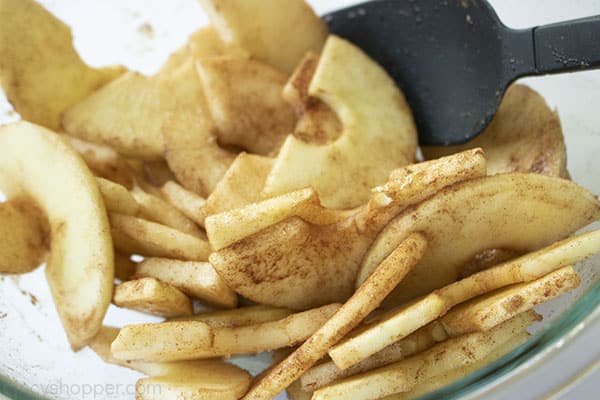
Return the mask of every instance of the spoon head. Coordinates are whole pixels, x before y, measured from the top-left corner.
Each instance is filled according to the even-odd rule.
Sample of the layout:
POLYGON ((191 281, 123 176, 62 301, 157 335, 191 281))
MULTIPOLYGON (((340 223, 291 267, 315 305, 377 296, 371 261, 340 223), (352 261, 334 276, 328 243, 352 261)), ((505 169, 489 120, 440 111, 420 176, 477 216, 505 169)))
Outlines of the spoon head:
POLYGON ((376 0, 334 12, 325 16, 331 32, 349 40, 357 45, 384 67, 404 92, 412 108, 419 132, 419 140, 421 145, 438 145, 461 144, 476 136, 485 128, 496 111, 507 85, 503 52, 503 39, 507 30, 500 22, 491 6, 485 0, 376 0))

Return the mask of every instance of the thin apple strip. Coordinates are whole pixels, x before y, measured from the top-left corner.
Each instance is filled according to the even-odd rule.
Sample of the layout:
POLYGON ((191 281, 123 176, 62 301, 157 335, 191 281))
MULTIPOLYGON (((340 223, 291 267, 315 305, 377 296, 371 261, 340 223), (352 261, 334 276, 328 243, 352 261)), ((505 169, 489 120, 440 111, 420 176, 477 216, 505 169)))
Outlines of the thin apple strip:
POLYGON ((351 398, 355 400, 367 400, 376 399, 396 393, 409 391, 419 384, 442 374, 447 371, 469 365, 485 358, 501 345, 524 331, 532 323, 538 319, 538 315, 531 311, 520 315, 488 331, 473 333, 445 341, 424 352, 394 364, 358 375, 346 379, 315 391, 312 399, 317 400, 346 399, 351 398))
POLYGON ((199 313, 192 316, 176 318, 170 320, 189 321, 199 321, 204 323, 213 328, 236 327, 251 325, 280 320, 287 317, 292 314, 292 311, 287 309, 267 306, 251 306, 228 310, 199 313))
POLYGON ((225 356, 237 354, 252 354, 295 345, 307 339, 341 307, 338 303, 294 314, 280 320, 258 324, 231 328, 212 328, 208 324, 197 321, 175 321, 153 324, 130 325, 123 328, 111 347, 114 356, 122 360, 165 361, 174 361, 225 356))
POLYGON ((118 306, 165 317, 175 317, 185 315, 191 315, 193 311, 192 304, 189 298, 176 288, 168 284, 152 278, 142 278, 124 282, 116 286, 113 302, 118 306))
POLYGON ((251 375, 242 369, 220 360, 203 360, 160 363, 151 363, 135 361, 124 361, 114 358, 110 351, 111 344, 120 332, 118 328, 103 326, 99 333, 90 344, 91 349, 106 362, 129 368, 153 376, 149 378, 141 378, 136 385, 137 398, 141 400, 148 399, 172 399, 209 400, 220 399, 227 400, 240 398, 247 390, 251 382, 251 375))
POLYGON ((152 277, 167 283, 177 288, 188 295, 202 300, 219 307, 232 308, 237 306, 237 294, 230 289, 222 278, 219 276, 210 263, 202 262, 173 260, 161 258, 148 258, 138 264, 135 273, 136 277, 152 277))
POLYGON ((327 361, 315 366, 302 375, 300 380, 303 391, 313 391, 325 386, 335 381, 393 363, 428 349, 437 343, 448 339, 448 335, 439 321, 434 321, 401 340, 389 346, 351 367, 344 370, 339 369, 333 361, 327 361))
POLYGON ((565 239, 542 249, 478 273, 442 288, 411 304, 394 309, 367 326, 354 333, 331 349, 328 353, 337 366, 342 369, 349 368, 393 343, 405 337, 419 328, 442 316, 458 304, 500 288, 517 283, 532 281, 562 267, 576 263, 600 251, 600 230, 565 239))
POLYGON ((109 213, 111 232, 116 249, 125 253, 156 257, 163 257, 186 260, 206 261, 210 252, 210 246, 205 240, 185 233, 167 226, 140 218, 114 213, 109 213))
POLYGON ((271 369, 254 384, 244 398, 248 400, 257 399, 271 399, 295 381, 327 353, 328 349, 341 339, 381 304, 383 300, 417 263, 424 253, 427 245, 426 239, 419 234, 412 234, 395 249, 381 264, 348 301, 322 326, 304 343, 295 351, 284 360, 271 369))
POLYGON ((487 330, 521 313, 531 309, 541 303, 563 294, 579 286, 580 280, 578 274, 571 266, 562 268, 531 282, 513 285, 503 289, 479 297, 459 305, 441 318, 441 322, 448 334, 452 337, 473 332, 487 330))
POLYGON ((135 198, 131 194, 127 188, 119 184, 103 178, 97 177, 96 179, 98 186, 103 198, 106 209, 110 212, 114 212, 126 215, 136 216, 140 208, 135 198))

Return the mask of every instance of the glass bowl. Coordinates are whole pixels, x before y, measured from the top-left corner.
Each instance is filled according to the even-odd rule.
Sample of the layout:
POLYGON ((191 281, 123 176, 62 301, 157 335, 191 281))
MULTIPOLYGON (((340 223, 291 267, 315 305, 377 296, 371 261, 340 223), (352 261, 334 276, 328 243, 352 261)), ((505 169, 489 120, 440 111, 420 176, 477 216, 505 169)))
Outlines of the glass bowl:
MULTIPOLYGON (((105 364, 88 348, 74 354, 69 348, 43 275, 43 267, 25 276, 0 276, 0 396, 15 399, 109 399, 134 398, 135 381, 142 375, 128 369, 105 364)), ((118 62, 144 73, 154 73, 172 50, 185 42, 187 35, 208 22, 195 0, 106 0, 102 2, 91 0, 41 0, 42 4, 73 28, 76 48, 89 64, 99 66, 118 62)), ((525 377, 552 358, 568 342, 581 333, 600 325, 600 256, 576 266, 582 277, 582 284, 578 289, 538 308, 545 318, 543 323, 531 328, 535 334, 530 340, 501 359, 466 377, 423 398, 477 398, 495 388, 510 385, 514 378, 525 377)), ((600 70, 521 80, 543 94, 550 105, 557 108, 563 125, 568 151, 568 167, 574 181, 596 193, 600 193, 600 99, 600 70)), ((600 4, 595 0, 582 0, 566 3, 561 0, 497 0, 492 2, 502 20, 511 27, 520 28, 590 15, 600 14, 600 4)), ((146 315, 111 307, 106 318, 106 324, 115 326, 154 320, 146 315)), ((267 354, 254 357, 233 357, 233 362, 255 373, 265 368, 271 360, 267 354)), ((320 14, 358 2, 343 0, 311 0, 312 4, 320 14)), ((0 92, 0 123, 18 119, 0 92)), ((597 223, 587 229, 600 228, 597 223)), ((569 371, 570 377, 578 371, 569 371)))

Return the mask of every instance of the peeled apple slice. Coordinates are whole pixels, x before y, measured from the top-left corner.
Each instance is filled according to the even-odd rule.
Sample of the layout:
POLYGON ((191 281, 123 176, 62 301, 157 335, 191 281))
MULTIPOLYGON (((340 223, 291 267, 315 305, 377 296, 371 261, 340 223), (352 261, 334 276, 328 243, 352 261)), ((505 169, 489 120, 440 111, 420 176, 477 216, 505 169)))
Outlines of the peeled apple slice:
POLYGON ((414 161, 417 143, 416 130, 411 111, 402 93, 384 70, 357 47, 337 36, 329 36, 309 88, 309 95, 321 100, 331 107, 339 118, 344 130, 334 143, 323 145, 307 143, 291 135, 286 139, 276 159, 263 191, 265 198, 310 186, 315 189, 325 207, 339 209, 359 206, 368 200, 371 187, 384 183, 391 170, 414 161))
POLYGON ((33 199, 47 217, 51 231, 50 255, 47 260, 46 276, 61 320, 73 349, 79 349, 88 343, 97 333, 112 296, 114 274, 113 247, 106 211, 96 180, 80 156, 58 135, 46 129, 27 122, 20 122, 0 127, 0 190, 10 198, 20 196, 33 199))

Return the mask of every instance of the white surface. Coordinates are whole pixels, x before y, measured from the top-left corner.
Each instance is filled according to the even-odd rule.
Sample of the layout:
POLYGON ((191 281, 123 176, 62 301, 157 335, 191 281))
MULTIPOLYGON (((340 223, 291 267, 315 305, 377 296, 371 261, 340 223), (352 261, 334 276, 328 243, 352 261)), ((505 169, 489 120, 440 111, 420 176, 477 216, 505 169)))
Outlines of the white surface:
MULTIPOLYGON (((132 386, 111 387, 110 384, 133 385, 138 374, 115 366, 102 366, 89 349, 76 354, 71 353, 67 345, 44 279, 42 269, 17 279, 5 278, 0 283, 0 341, 6 352, 0 359, 0 371, 8 371, 22 383, 63 384, 61 397, 80 398, 131 398, 132 386), (82 395, 83 390, 102 391, 98 396, 82 395), (39 300, 32 304, 30 293, 39 300), (117 392, 113 397, 109 390, 117 392), (29 368, 14 368, 24 365, 29 368)), ((74 28, 76 46, 86 61, 95 66, 119 62, 145 73, 153 73, 173 50, 184 42, 187 34, 207 22, 195 0, 104 0, 43 0, 47 7, 74 28)), ((575 181, 584 182, 596 192, 600 192, 600 112, 600 71, 531 79, 527 82, 540 91, 559 112, 563 123, 569 154, 569 167, 575 181)), ((600 322, 563 346, 563 350, 524 380, 517 380, 509 385, 485 394, 485 398, 510 399, 535 399, 543 397, 571 379, 577 371, 600 357, 600 348, 594 339, 600 336, 600 322)), ((600 13, 600 2, 596 0, 581 0, 566 2, 562 0, 495 0, 494 4, 502 20, 509 26, 523 27, 600 13)), ((596 393, 600 388, 600 372, 586 379, 563 398, 578 399, 597 398, 596 393)), ((147 320, 146 316, 120 310, 113 307, 106 318, 109 324, 147 320)), ((313 6, 321 13, 351 2, 342 0, 313 0, 313 6)), ((0 120, 6 120, 7 106, 0 100, 0 120)), ((258 369, 265 364, 257 361, 252 369, 258 369)), ((45 392, 52 392, 53 387, 45 386, 45 392)))

